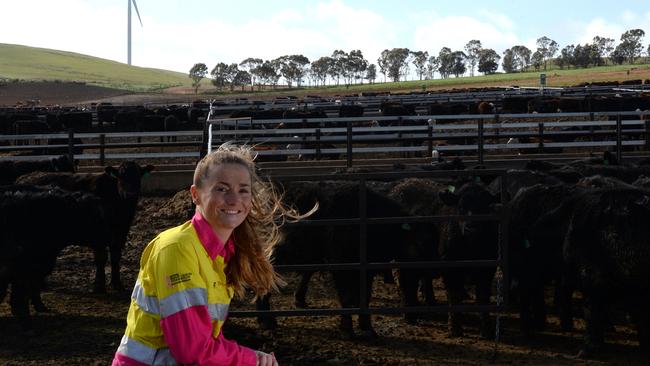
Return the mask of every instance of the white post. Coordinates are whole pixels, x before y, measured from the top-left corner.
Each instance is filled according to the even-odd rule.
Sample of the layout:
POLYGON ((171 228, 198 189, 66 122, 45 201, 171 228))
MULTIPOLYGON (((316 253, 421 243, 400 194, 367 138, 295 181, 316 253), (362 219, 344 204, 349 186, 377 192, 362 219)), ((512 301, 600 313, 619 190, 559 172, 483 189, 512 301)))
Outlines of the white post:
POLYGON ((127 31, 127 59, 128 65, 131 65, 131 0, 127 0, 128 6, 128 19, 127 24, 128 22, 127 31))

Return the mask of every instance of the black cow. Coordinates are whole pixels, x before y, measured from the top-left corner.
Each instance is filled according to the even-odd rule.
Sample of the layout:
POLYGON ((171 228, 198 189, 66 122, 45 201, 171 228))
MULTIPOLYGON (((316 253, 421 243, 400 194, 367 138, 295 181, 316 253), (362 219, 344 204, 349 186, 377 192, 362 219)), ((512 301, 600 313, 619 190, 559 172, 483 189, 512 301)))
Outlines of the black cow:
MULTIPOLYGON (((448 221, 440 224, 439 255, 442 260, 456 261, 461 260, 496 260, 498 252, 498 245, 497 224, 493 221, 448 221)), ((489 214, 493 213, 494 205, 498 202, 495 196, 491 194, 485 186, 478 182, 471 182, 465 184, 455 192, 448 191, 439 193, 439 197, 446 206, 439 212, 443 215, 458 215, 489 214)), ((489 305, 492 282, 496 268, 460 269, 443 269, 441 273, 447 294, 447 298, 450 305, 460 305, 465 295, 464 285, 468 281, 476 285, 476 302, 481 305, 489 305)), ((450 336, 459 336, 463 335, 462 320, 460 313, 450 312, 448 325, 450 336)), ((481 337, 488 338, 491 332, 488 312, 481 312, 481 320, 480 333, 481 337)))
POLYGON ((91 194, 79 192, 70 192, 55 188, 41 189, 33 187, 5 186, 0 189, 0 222, 3 228, 0 237, 0 277, 0 301, 4 298, 7 286, 11 284, 11 296, 10 300, 12 312, 19 320, 24 330, 30 330, 32 326, 28 304, 30 299, 37 311, 47 310, 40 298, 40 290, 45 277, 52 271, 58 254, 66 246, 75 244, 96 248, 105 247, 110 229, 99 198, 91 194))
POLYGON ((578 286, 583 295, 586 325, 585 340, 581 355, 587 357, 600 349, 604 342, 604 326, 608 309, 618 307, 628 312, 636 325, 641 348, 645 353, 650 352, 650 275, 650 194, 646 190, 623 188, 607 188, 588 192, 573 201, 570 210, 571 214, 564 245, 564 260, 573 271, 578 281, 578 286))
MULTIPOLYGON (((44 185, 51 185, 74 191, 81 191, 93 193, 100 198, 111 227, 111 231, 109 247, 111 262, 111 285, 115 290, 122 291, 123 287, 120 278, 120 264, 121 256, 135 212, 140 193, 142 177, 152 171, 154 167, 150 165, 143 167, 132 161, 125 161, 117 168, 109 166, 105 168, 105 172, 100 174, 84 173, 33 173, 22 177, 16 182, 21 184, 44 185)), ((102 247, 95 250, 96 275, 94 285, 94 292, 105 292, 105 273, 104 268, 108 258, 106 248, 102 247)))
POLYGON ((58 157, 46 160, 20 161, 0 161, 0 185, 4 185, 13 184, 18 177, 35 171, 46 172, 75 172, 75 165, 70 160, 67 155, 62 155, 58 157))
MULTIPOLYGON (((438 214, 443 205, 437 195, 447 187, 430 179, 410 178, 399 182, 390 190, 389 197, 399 203, 405 211, 414 216, 433 216, 438 214)), ((424 268, 414 270, 408 271, 401 271, 399 277, 400 283, 405 289, 403 296, 403 305, 411 306, 418 303, 417 292, 413 287, 419 280, 420 291, 427 306, 436 306, 432 280, 439 275, 437 271, 424 268), (404 275, 417 276, 417 279, 405 277, 404 275)), ((430 223, 428 224, 418 224, 418 229, 422 237, 431 237, 429 242, 420 241, 422 246, 417 249, 421 256, 420 261, 432 261, 440 259, 437 251, 438 247, 439 231, 437 225, 430 223)), ((414 323, 418 316, 414 313, 407 313, 405 319, 410 323, 414 323)))
MULTIPOLYGON (((322 263, 352 263, 359 262, 359 224, 337 226, 308 226, 300 225, 285 228, 285 240, 277 249, 275 255, 277 264, 322 263)), ((367 244, 368 262, 387 262, 391 260, 406 261, 421 260, 421 248, 431 244, 436 238, 421 225, 404 225, 398 224, 369 225, 367 232, 367 244)), ((319 219, 342 219, 359 217, 359 189, 357 183, 336 183, 332 182, 308 183, 298 188, 302 181, 290 184, 291 190, 302 191, 306 196, 298 198, 298 206, 302 205, 311 206, 315 200, 319 200, 319 210, 312 218, 319 219)), ((342 308, 360 308, 360 282, 358 270, 330 270, 342 308)), ((407 216, 406 212, 394 201, 368 188, 367 193, 367 213, 370 218, 407 216)), ((402 294, 417 291, 417 276, 416 271, 400 271, 402 294)), ((366 335, 375 335, 369 315, 359 315, 359 329, 366 335)), ((352 336, 352 316, 342 314, 340 326, 345 335, 352 336)), ((374 275, 385 271, 369 270, 366 279, 368 284, 372 284, 374 275)), ((269 308, 268 298, 257 304, 259 309, 269 308)), ((369 302, 372 288, 368 286, 366 296, 369 302)), ((307 281, 312 272, 303 277, 303 281, 307 281)))
POLYGON ((545 327, 547 314, 544 298, 544 286, 551 283, 556 285, 556 303, 559 307, 562 328, 569 331, 572 327, 572 315, 570 300, 572 289, 567 282, 566 272, 562 258, 562 248, 566 223, 556 220, 542 219, 545 215, 556 209, 571 196, 580 192, 579 188, 561 183, 550 184, 542 183, 519 189, 509 205, 509 262, 512 297, 519 299, 520 325, 523 335, 529 336, 545 327))

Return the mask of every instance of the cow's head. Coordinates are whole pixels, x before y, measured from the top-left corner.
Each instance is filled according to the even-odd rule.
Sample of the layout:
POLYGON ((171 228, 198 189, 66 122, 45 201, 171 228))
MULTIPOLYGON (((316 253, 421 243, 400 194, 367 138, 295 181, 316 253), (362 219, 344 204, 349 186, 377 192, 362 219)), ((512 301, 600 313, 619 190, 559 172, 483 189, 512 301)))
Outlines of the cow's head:
POLYGON ((111 166, 105 168, 106 173, 117 179, 119 195, 124 199, 136 199, 139 197, 141 188, 141 181, 142 177, 149 174, 155 167, 151 165, 149 165, 142 167, 134 161, 126 161, 121 163, 117 169, 111 166))

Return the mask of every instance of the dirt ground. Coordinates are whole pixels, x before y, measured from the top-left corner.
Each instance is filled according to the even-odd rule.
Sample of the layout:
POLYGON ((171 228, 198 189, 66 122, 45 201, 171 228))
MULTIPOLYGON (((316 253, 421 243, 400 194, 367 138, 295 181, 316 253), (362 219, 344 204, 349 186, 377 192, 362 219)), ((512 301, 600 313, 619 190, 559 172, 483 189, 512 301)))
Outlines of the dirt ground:
MULTIPOLYGON (((621 318, 615 325, 615 331, 606 334, 607 345, 603 353, 593 360, 586 361, 575 358, 582 342, 581 331, 584 325, 580 319, 575 321, 576 331, 567 333, 560 331, 558 318, 551 316, 547 330, 532 340, 525 340, 519 335, 517 317, 512 313, 501 314, 499 343, 478 338, 477 322, 471 319, 463 338, 448 338, 446 331, 446 314, 435 314, 415 325, 408 325, 397 315, 373 315, 374 326, 379 336, 373 339, 362 338, 346 339, 337 331, 338 318, 334 316, 314 317, 279 317, 279 328, 274 332, 260 330, 253 318, 230 318, 224 330, 226 336, 252 348, 275 352, 280 365, 486 365, 650 365, 650 360, 639 352, 635 331, 621 318)), ((135 282, 140 255, 145 246, 158 232, 185 221, 188 201, 182 193, 174 198, 170 196, 142 197, 125 251, 121 273, 127 291, 101 295, 90 293, 94 271, 92 254, 88 248, 70 247, 63 252, 43 294, 44 301, 51 309, 50 313, 34 314, 36 336, 27 336, 21 333, 5 299, 0 305, 0 365, 109 365, 123 333, 130 299, 130 290, 135 282)), ((160 95, 126 94, 122 91, 99 90, 80 84, 62 85, 48 84, 48 91, 38 95, 45 84, 41 83, 10 90, 5 86, 0 86, 0 105, 15 105, 17 101, 40 99, 41 104, 77 104, 109 98, 114 101, 124 100, 130 104, 162 100, 160 95)), ((326 274, 312 278, 307 298, 313 308, 336 308, 335 296, 326 274)), ((375 280, 372 306, 399 306, 397 286, 375 280)), ((292 293, 296 283, 295 275, 287 274, 289 285, 273 298, 274 309, 293 309, 292 293)), ((252 307, 247 302, 235 301, 230 310, 246 310, 252 307)), ((438 282, 436 295, 442 303, 445 295, 438 282)), ((192 98, 186 95, 167 95, 162 98, 192 98)))
MULTIPOLYGON (((464 338, 448 338, 446 332, 446 314, 435 314, 416 325, 408 325, 398 315, 373 315, 374 326, 379 336, 373 339, 358 337, 346 340, 337 330, 338 318, 334 316, 312 317, 279 317, 279 328, 274 332, 260 330, 253 318, 230 318, 224 331, 227 337, 254 348, 276 353, 280 365, 513 365, 649 365, 650 360, 639 352, 635 332, 623 320, 615 325, 615 331, 607 334, 607 345, 604 353, 594 360, 586 361, 575 358, 581 344, 582 321, 576 319, 577 332, 560 332, 558 319, 552 316, 547 330, 532 340, 525 340, 519 335, 517 317, 510 312, 500 317, 500 339, 498 343, 478 338, 477 321, 470 320, 464 338)), ((6 301, 0 304, 0 365, 109 365, 123 333, 130 297, 130 290, 99 295, 90 292, 94 271, 91 250, 74 246, 63 252, 43 294, 44 302, 52 309, 50 313, 34 314, 36 336, 25 336, 19 330, 6 301)), ((137 273, 139 258, 144 247, 159 231, 183 222, 187 216, 188 196, 185 192, 173 196, 142 197, 125 251, 121 273, 126 287, 132 289, 137 273)), ((337 308, 327 274, 312 278, 307 298, 313 308, 337 308)), ((374 285, 372 306, 399 306, 396 286, 376 279, 374 285)), ((287 274, 289 285, 273 298, 274 309, 293 309, 292 293, 297 279, 293 275, 287 274)), ((230 310, 252 309, 247 302, 235 301, 230 310)), ((436 297, 444 302, 444 292, 437 282, 436 297)))

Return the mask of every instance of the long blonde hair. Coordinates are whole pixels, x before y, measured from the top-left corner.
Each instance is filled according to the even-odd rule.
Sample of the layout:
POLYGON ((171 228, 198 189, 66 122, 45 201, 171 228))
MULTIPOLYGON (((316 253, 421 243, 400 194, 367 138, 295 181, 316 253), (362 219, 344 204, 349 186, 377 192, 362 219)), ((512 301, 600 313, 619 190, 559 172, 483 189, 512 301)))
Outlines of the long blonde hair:
POLYGON ((233 232, 233 237, 236 249, 226 268, 227 283, 233 287, 238 297, 243 298, 248 287, 258 296, 263 296, 272 289, 276 290, 285 283, 279 274, 275 272, 271 262, 274 247, 281 241, 282 237, 279 228, 288 219, 297 220, 307 215, 300 215, 293 209, 286 206, 282 203, 281 198, 270 182, 262 180, 257 173, 252 152, 250 146, 240 146, 226 142, 200 160, 197 165, 194 174, 193 183, 197 188, 201 187, 209 175, 211 168, 223 164, 239 164, 247 168, 251 178, 252 206, 250 212, 242 224, 235 228, 233 232))

